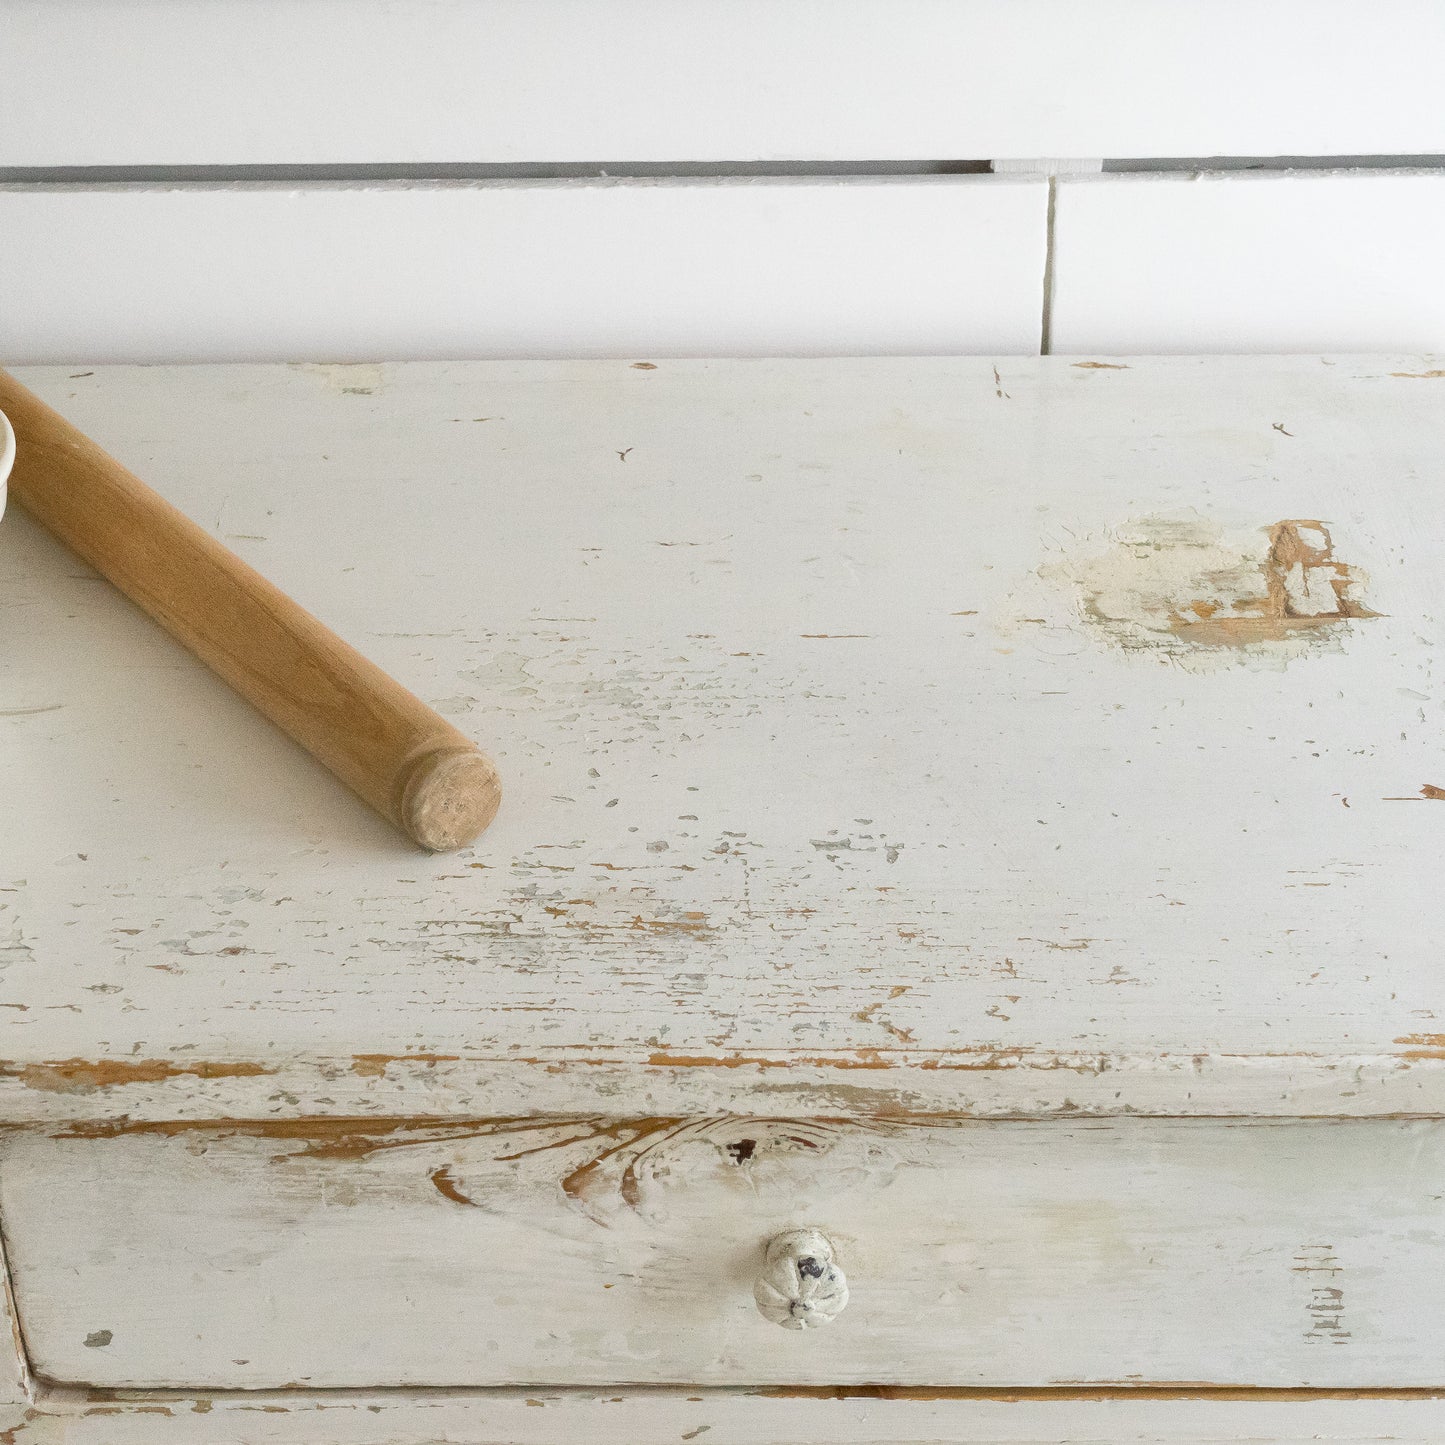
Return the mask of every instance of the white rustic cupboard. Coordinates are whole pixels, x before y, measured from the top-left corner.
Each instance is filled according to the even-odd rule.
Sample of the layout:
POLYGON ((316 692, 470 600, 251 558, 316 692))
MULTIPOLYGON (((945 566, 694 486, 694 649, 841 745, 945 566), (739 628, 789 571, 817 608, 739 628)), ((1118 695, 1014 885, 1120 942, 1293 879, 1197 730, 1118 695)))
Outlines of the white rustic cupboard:
POLYGON ((794 360, 34 368, 20 379, 494 754, 507 792, 497 823, 463 854, 419 854, 18 511, 0 527, 0 1019, 0 1207, 15 1333, 0 1441, 37 1442, 803 1442, 1441 1438, 1445 1431, 1445 1004, 1435 910, 1445 814, 1438 601, 1445 564, 1445 364, 1433 358, 794 360))

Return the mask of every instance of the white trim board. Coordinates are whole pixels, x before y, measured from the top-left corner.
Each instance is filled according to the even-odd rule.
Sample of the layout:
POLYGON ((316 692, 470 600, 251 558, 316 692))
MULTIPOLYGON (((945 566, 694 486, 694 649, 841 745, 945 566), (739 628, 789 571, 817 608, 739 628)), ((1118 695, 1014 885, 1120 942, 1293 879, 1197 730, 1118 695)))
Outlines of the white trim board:
MULTIPOLYGON (((223 360, 810 354, 1036 354, 1043 311, 1048 183, 1038 178, 972 177, 854 179, 127 185, 0 187, 0 232, 8 264, 0 274, 0 352, 10 363, 223 360)), ((1433 241, 1445 223, 1445 173, 1346 172, 1108 175, 1057 180, 1048 349, 1059 354, 1445 350, 1445 307, 1433 241)))
POLYGON ((764 181, 373 184, 0 188, 0 356, 20 362, 427 358, 894 353, 1037 353, 1045 255, 1046 182, 983 177, 864 182, 764 181))
POLYGON ((1049 349, 1056 353, 1157 354, 1332 351, 1428 351, 1445 347, 1445 288, 1441 288, 1438 238, 1445 227, 1445 173, 1392 172, 1111 175, 1058 180, 1056 190, 1049 349))
POLYGON ((1445 8, 1428 0, 1097 0, 1085 7, 1063 0, 795 0, 477 0, 275 0, 198 4, 189 0, 5 0, 0 68, 0 166, 415 162, 862 160, 996 157, 1424 154, 1445 149, 1445 114, 1438 105, 1438 60, 1445 47, 1445 8))

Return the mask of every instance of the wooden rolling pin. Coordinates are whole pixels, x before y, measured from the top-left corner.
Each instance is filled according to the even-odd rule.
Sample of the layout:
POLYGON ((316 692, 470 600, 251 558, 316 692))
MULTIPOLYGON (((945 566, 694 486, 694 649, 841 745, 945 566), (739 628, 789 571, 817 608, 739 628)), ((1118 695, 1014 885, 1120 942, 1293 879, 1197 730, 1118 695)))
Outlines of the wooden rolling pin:
POLYGON ((0 410, 8 414, 17 437, 17 456, 9 487, 13 498, 373 807, 423 847, 443 852, 462 847, 488 827, 501 801, 497 770, 473 742, 153 491, 9 375, 0 370, 0 410))

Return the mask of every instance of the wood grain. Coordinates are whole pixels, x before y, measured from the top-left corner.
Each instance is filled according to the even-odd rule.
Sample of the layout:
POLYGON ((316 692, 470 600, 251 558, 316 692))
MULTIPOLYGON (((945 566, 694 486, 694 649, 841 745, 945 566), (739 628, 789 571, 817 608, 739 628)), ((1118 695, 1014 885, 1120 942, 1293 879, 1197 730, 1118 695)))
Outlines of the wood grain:
POLYGON ((1438 1197, 1445 1184, 1445 1123, 1151 1120, 995 1122, 589 1117, 269 1133, 264 1127, 127 1131, 100 1138, 83 1129, 12 1131, 0 1145, 0 1199, 16 1292, 34 1368, 52 1382, 199 1389, 626 1384, 1054 1388, 1166 1386, 1429 1388, 1443 1383, 1433 1306, 1445 1284, 1438 1197), (824 1330, 784 1331, 758 1313, 753 1291, 771 1237, 804 1226, 825 1232, 847 1277, 849 1304, 824 1330))
POLYGON ((12 377, 0 371, 0 404, 17 432, 18 456, 10 487, 21 505, 397 827, 426 848, 449 852, 471 841, 491 822, 501 798, 496 771, 474 743, 143 483, 12 377))

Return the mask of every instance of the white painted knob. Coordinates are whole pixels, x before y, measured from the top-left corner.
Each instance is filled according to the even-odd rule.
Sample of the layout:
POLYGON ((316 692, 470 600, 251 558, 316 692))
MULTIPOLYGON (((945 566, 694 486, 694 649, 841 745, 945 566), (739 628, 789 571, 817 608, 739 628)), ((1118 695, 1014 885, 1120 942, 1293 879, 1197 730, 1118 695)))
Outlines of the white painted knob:
POLYGON ((804 1329, 818 1327, 835 1319, 848 1302, 848 1288, 844 1274, 835 1263, 832 1243, 818 1230, 807 1228, 788 1231, 774 1237, 767 1245, 764 1269, 755 1284, 754 1298, 763 1317, 788 1329, 804 1329))

